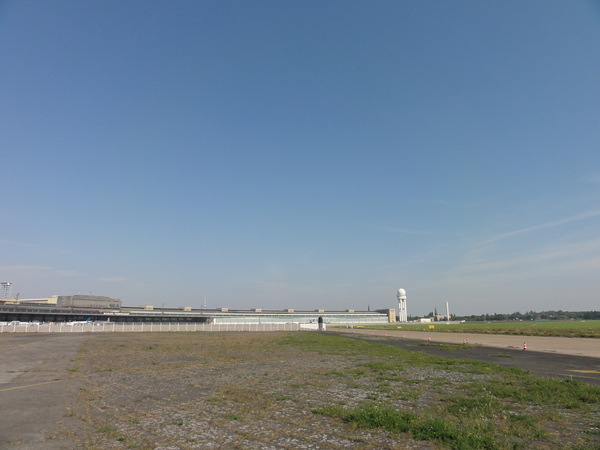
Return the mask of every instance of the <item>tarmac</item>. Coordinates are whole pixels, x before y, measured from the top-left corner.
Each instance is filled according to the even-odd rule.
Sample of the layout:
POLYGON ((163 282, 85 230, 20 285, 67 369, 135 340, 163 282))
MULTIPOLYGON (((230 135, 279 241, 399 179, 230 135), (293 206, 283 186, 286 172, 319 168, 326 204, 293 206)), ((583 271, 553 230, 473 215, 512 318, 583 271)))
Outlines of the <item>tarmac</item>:
POLYGON ((17 333, 0 337, 0 401, 1 409, 0 432, 0 449, 39 450, 71 449, 77 448, 76 444, 67 437, 52 439, 70 422, 77 424, 77 419, 69 416, 69 407, 74 404, 76 394, 80 386, 76 381, 69 379, 68 369, 73 366, 73 362, 84 341, 93 337, 89 334, 57 334, 17 333))
POLYGON ((438 356, 464 358, 489 362, 505 366, 521 368, 530 371, 533 375, 575 379, 594 385, 600 386, 600 339, 549 337, 475 334, 439 332, 426 332, 399 330, 368 330, 353 328, 329 328, 330 331, 342 333, 357 338, 390 345, 412 351, 421 351, 438 356), (442 348, 439 344, 457 345, 466 343, 469 348, 442 348))

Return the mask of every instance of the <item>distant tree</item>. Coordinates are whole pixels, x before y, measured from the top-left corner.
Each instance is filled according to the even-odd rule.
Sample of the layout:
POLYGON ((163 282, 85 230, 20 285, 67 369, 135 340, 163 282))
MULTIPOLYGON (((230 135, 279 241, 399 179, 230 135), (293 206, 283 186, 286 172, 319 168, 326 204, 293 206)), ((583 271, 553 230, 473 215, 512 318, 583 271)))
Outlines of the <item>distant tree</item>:
MULTIPOLYGON (((540 319, 547 320, 600 320, 600 311, 561 311, 563 310, 555 311, 551 310, 538 312, 534 311, 526 311, 525 313, 515 312, 508 314, 498 314, 500 313, 463 316, 453 315, 454 320, 480 321, 530 320, 536 320, 540 319)), ((434 313, 430 313, 427 317, 432 317, 434 313)))

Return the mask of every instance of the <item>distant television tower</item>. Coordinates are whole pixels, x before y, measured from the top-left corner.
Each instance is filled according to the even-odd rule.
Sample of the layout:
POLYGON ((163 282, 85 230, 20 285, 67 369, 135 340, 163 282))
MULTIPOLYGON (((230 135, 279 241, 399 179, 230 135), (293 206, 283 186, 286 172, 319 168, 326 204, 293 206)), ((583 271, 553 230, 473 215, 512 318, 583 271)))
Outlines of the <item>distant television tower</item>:
POLYGON ((404 289, 400 288, 397 295, 398 300, 399 304, 398 311, 398 321, 401 322, 407 322, 407 318, 406 297, 406 292, 404 289))

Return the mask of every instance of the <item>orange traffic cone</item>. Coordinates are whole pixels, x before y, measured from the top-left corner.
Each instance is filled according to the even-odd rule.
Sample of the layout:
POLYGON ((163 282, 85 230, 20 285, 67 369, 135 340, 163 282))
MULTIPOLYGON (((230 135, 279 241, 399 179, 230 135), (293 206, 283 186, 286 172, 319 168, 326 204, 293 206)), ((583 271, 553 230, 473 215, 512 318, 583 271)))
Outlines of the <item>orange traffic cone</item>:
POLYGON ((463 344, 467 344, 467 342, 466 338, 464 339, 463 340, 463 344))
POLYGON ((428 341, 431 341, 431 339, 432 338, 428 337, 428 341))
POLYGON ((528 344, 524 343, 523 348, 523 350, 527 350, 527 345, 528 344))

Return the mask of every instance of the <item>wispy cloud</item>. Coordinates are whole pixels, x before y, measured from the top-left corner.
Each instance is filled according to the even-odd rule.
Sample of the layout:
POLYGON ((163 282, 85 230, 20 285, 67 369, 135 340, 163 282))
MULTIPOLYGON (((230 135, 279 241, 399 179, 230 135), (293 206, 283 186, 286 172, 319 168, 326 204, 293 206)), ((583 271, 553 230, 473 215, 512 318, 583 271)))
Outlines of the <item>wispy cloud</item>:
POLYGON ((102 278, 97 278, 98 281, 107 282, 127 282, 131 281, 127 278, 125 277, 100 277, 102 278))
POLYGON ((526 253, 504 258, 497 258, 486 260, 474 261, 463 266, 462 269, 471 272, 488 272, 497 273, 508 270, 517 270, 526 269, 528 272, 535 268, 548 272, 550 268, 556 268, 563 269, 574 262, 583 269, 586 266, 596 266, 600 253, 600 239, 593 239, 579 242, 547 246, 543 248, 535 250, 531 250, 526 253))
POLYGON ((483 242, 480 244, 488 244, 509 238, 514 236, 559 226, 591 218, 600 216, 600 210, 587 211, 587 212, 566 218, 517 230, 501 234, 483 242))

